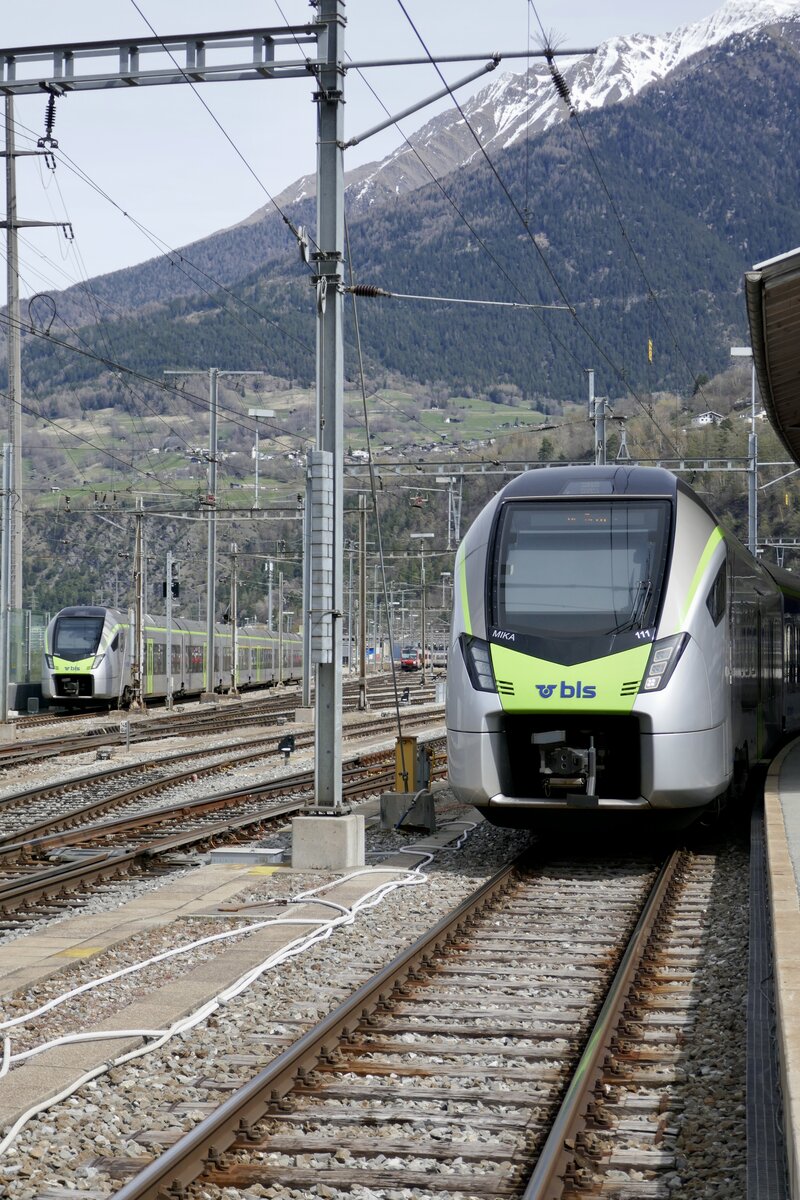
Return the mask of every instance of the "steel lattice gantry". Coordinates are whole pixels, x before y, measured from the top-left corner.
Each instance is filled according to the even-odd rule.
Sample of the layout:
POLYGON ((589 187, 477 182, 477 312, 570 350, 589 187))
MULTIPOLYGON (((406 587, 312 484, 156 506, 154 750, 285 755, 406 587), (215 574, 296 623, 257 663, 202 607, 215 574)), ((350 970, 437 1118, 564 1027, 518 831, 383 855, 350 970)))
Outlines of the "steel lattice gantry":
POLYGON ((745 276, 745 290, 755 371, 767 414, 794 462, 800 464, 800 247, 780 256, 755 265, 745 276))

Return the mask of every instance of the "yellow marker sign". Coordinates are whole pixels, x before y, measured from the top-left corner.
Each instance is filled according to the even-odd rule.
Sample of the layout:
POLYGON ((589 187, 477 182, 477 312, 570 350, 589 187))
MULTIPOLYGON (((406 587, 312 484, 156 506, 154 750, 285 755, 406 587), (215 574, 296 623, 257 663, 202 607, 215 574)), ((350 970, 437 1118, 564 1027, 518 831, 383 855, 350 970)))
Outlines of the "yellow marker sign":
POLYGON ((57 956, 71 958, 77 958, 90 957, 99 953, 107 948, 103 946, 87 946, 83 947, 75 947, 58 952, 57 956))

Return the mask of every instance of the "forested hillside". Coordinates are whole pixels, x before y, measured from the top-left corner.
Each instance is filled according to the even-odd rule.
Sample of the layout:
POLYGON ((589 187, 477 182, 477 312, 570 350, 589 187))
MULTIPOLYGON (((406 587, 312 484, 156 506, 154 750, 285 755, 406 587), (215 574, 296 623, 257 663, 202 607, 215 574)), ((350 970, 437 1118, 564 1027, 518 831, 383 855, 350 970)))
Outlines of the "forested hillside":
MULTIPOLYGON (((585 419, 586 368, 595 368, 597 394, 609 396, 626 423, 632 456, 746 455, 746 426, 739 419, 747 379, 727 373, 709 392, 702 382, 728 370, 730 345, 749 341, 741 279, 752 264, 800 244, 798 23, 740 36, 696 56, 672 75, 627 102, 574 119, 445 178, 348 220, 354 279, 394 293, 565 306, 559 311, 481 307, 386 298, 359 300, 370 424, 377 458, 395 465, 383 477, 380 501, 398 581, 414 580, 418 567, 408 556, 410 531, 432 529, 445 564, 446 498, 440 486, 411 503, 416 466, 469 462, 588 460, 592 436, 585 419), (704 407, 724 415, 724 426, 698 433, 690 421, 704 407)), ((272 215, 215 235, 175 256, 92 282, 93 296, 59 295, 49 335, 36 326, 24 337, 23 384, 26 425, 26 602, 40 608, 93 599, 124 602, 130 585, 129 510, 136 491, 162 497, 165 510, 198 504, 206 486, 207 404, 205 379, 187 385, 182 397, 163 372, 178 368, 265 372, 223 403, 221 494, 232 511, 250 509, 254 493, 251 404, 277 409, 261 481, 264 497, 294 503, 303 490, 303 454, 313 440, 314 306, 311 278, 281 217, 272 215)), ((241 552, 242 610, 263 613, 266 557, 284 569, 290 595, 300 579, 297 520, 245 526, 236 520, 230 527, 241 552)), ((165 518, 150 523, 150 552, 157 562, 170 544, 181 549, 188 616, 202 610, 204 527, 165 518)), ((745 534, 744 475, 736 472, 701 478, 702 491, 745 534)), ((350 303, 347 299, 347 438, 360 454, 366 446, 350 303)), ((800 534, 790 485, 764 492, 761 535, 800 534)), ((503 479, 489 473, 465 481, 463 524, 503 479)), ((765 456, 781 461, 785 453, 764 429, 765 456)), ((306 204, 291 219, 307 223, 313 215, 306 204)))
MULTIPOLYGON (((723 369, 730 344, 747 338, 740 279, 750 264, 800 243, 797 142, 800 134, 800 80, 795 66, 800 37, 794 24, 780 40, 767 31, 741 35, 694 58, 665 82, 620 105, 573 120, 493 158, 503 189, 485 160, 414 193, 353 220, 349 228, 355 277, 393 292, 571 305, 575 311, 541 313, 386 300, 361 304, 362 336, 374 379, 389 371, 416 381, 439 381, 457 392, 512 381, 531 400, 576 398, 585 366, 596 367, 600 389, 622 396, 628 382, 638 389, 691 388, 695 375, 723 369), (648 337, 654 342, 653 362, 647 359, 648 337)), ((205 270, 202 292, 159 304, 164 276, 186 285, 193 268, 159 262, 116 275, 115 298, 128 308, 136 292, 137 312, 80 330, 80 340, 106 360, 109 337, 119 362, 154 376, 177 360, 241 367, 267 366, 272 375, 308 382, 313 378, 313 311, 309 283, 280 218, 275 216, 188 247, 185 258, 205 270)), ((59 384, 98 382, 105 364, 40 339, 26 339, 25 378, 40 402, 59 384)))

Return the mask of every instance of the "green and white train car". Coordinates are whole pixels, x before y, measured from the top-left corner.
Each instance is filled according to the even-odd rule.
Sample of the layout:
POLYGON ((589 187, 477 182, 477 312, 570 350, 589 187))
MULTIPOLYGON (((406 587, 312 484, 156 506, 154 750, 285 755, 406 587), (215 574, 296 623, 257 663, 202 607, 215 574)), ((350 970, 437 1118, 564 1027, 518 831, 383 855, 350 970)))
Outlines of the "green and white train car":
MULTIPOLYGON (((135 654, 133 627, 128 613, 99 606, 76 606, 63 609, 51 621, 46 632, 43 658, 42 695, 51 702, 75 707, 104 704, 126 708, 132 697, 131 661, 135 654)), ((232 681, 232 631, 229 623, 214 626, 214 671, 208 679, 207 628, 199 623, 173 619, 171 638, 172 693, 176 697, 230 689, 232 681)), ((263 626, 251 625, 237 629, 237 689, 298 681, 302 674, 302 640, 298 634, 279 635, 263 626)), ((142 700, 162 698, 167 694, 167 631, 164 619, 145 615, 143 626, 142 700)))
POLYGON ((704 501, 666 469, 614 465, 544 468, 529 471, 509 483, 480 513, 458 549, 447 689, 448 768, 452 789, 497 824, 537 827, 580 813, 661 812, 683 825, 741 788, 752 765, 770 756, 786 733, 800 725, 798 658, 800 583, 789 573, 757 562, 717 521, 704 501))

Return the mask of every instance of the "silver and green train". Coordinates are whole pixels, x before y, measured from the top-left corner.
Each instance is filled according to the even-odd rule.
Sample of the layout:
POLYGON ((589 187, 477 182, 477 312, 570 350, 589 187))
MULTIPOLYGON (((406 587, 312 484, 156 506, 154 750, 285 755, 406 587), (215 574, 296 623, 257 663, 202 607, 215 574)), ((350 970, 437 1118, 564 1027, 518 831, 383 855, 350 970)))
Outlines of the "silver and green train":
MULTIPOLYGON (((125 708, 132 698, 131 662, 135 654, 133 627, 128 613, 99 606, 76 606, 62 609, 47 626, 43 656, 42 689, 44 698, 55 704, 76 707, 105 704, 125 708)), ((230 624, 214 625, 214 670, 209 680, 207 656, 207 627, 203 624, 177 619, 172 621, 171 642, 172 694, 177 697, 230 689, 232 678, 232 632, 230 624)), ((298 681, 302 675, 302 640, 299 635, 277 633, 257 624, 237 629, 237 689, 298 681)), ((164 619, 145 616, 143 623, 142 698, 146 701, 167 695, 167 631, 164 619)))
POLYGON ((771 755, 787 732, 800 726, 800 579, 756 560, 718 522, 701 498, 667 470, 629 466, 543 468, 529 471, 509 483, 479 514, 459 547, 447 686, 448 767, 451 785, 458 796, 499 825, 544 826, 578 814, 663 813, 673 824, 684 824, 739 791, 751 767, 771 755))

